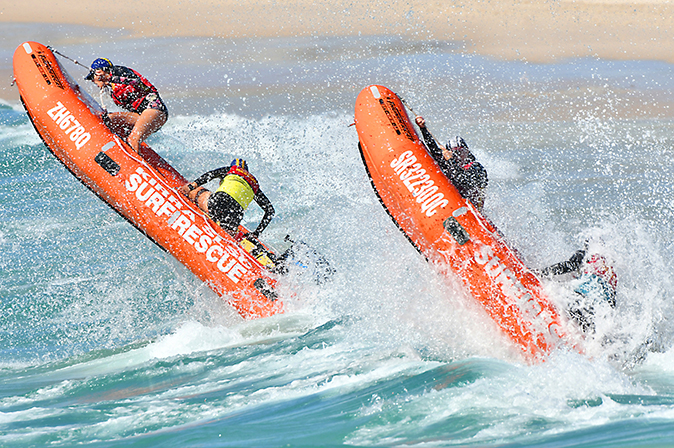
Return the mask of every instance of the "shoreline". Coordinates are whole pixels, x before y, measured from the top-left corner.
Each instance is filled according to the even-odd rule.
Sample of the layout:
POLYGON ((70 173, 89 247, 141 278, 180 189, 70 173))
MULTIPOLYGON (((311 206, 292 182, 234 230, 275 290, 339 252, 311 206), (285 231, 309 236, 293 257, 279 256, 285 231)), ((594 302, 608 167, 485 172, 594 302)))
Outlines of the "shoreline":
MULTIPOLYGON (((451 53, 482 56, 497 60, 541 64, 560 64, 569 59, 584 58, 625 61, 657 61, 674 64, 674 19, 674 5, 662 0, 585 0, 578 3, 566 0, 540 4, 533 1, 470 1, 461 3, 433 0, 424 3, 418 0, 374 1, 367 5, 353 4, 340 0, 322 0, 320 9, 316 5, 317 0, 289 0, 283 3, 266 0, 247 6, 240 0, 223 0, 213 5, 210 0, 170 1, 150 0, 138 4, 125 0, 110 4, 96 1, 81 4, 71 0, 54 0, 47 9, 40 0, 6 0, 0 7, 0 23, 12 23, 13 27, 5 26, 0 39, 6 58, 0 64, 0 79, 11 80, 0 85, 0 99, 13 103, 19 102, 18 89, 9 85, 12 78, 11 57, 15 46, 26 40, 39 40, 43 38, 58 46, 84 46, 90 48, 125 47, 125 41, 159 38, 189 38, 258 39, 344 37, 390 36, 403 39, 400 48, 439 43, 451 53)), ((615 87, 631 106, 617 115, 674 116, 674 102, 660 67, 658 89, 650 90, 626 85, 615 87)), ((288 53, 287 47, 273 54, 267 53, 256 62, 263 63, 265 57, 275 58, 288 53)), ((591 87, 591 73, 587 73, 588 80, 580 83, 591 87)), ((209 93, 202 88, 204 101, 209 101, 209 93)), ((203 69, 197 57, 195 70, 203 69)), ((364 54, 377 50, 363 47, 364 54)), ((575 97, 574 91, 561 96, 575 97)), ((230 102, 239 101, 234 94, 230 102)))
POLYGON ((222 0, 216 4, 209 0, 177 1, 147 0, 143 2, 120 0, 113 2, 78 2, 74 0, 53 0, 46 9, 43 0, 6 0, 0 8, 0 22, 78 25, 126 30, 132 38, 149 37, 279 37, 302 36, 395 35, 408 37, 411 41, 448 40, 467 42, 464 52, 508 60, 523 60, 539 63, 548 63, 568 58, 591 57, 606 59, 660 60, 674 64, 674 5, 666 0, 598 0, 542 2, 531 0, 509 2, 505 0, 453 2, 438 0, 375 0, 365 5, 344 0, 292 0, 285 1, 263 0, 250 4, 237 0, 222 0))

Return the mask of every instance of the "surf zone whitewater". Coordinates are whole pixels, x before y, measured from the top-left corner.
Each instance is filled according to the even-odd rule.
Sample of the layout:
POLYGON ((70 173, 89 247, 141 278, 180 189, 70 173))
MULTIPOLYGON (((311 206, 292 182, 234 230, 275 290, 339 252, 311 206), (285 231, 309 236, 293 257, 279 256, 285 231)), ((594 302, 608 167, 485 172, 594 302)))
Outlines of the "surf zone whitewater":
MULTIPOLYGON (((305 283, 291 272, 274 285, 285 313, 248 320, 201 279, 94 195, 45 147, 18 98, 0 102, 0 376, 0 447, 100 445, 112 447, 269 446, 421 447, 426 445, 481 447, 611 446, 621 448, 669 446, 674 438, 674 323, 673 207, 671 181, 674 177, 674 120, 649 113, 670 93, 672 65, 653 61, 606 61, 590 58, 543 64, 509 62, 456 53, 450 42, 414 45, 398 37, 202 39, 196 38, 137 39, 108 29, 7 23, 0 27, 0 52, 7 62, 28 34, 59 44, 59 52, 89 61, 100 54, 149 76, 167 102, 172 118, 146 143, 188 179, 244 157, 278 213, 263 235, 272 247, 285 248, 288 233, 320 251, 336 270, 329 282, 305 283), (584 354, 563 345, 546 353, 544 363, 530 361, 456 276, 444 275, 451 268, 441 252, 442 267, 414 247, 381 205, 359 152, 353 109, 360 89, 375 82, 388 86, 414 105, 438 139, 461 135, 490 174, 484 212, 532 270, 568 259, 587 240, 612 262, 618 277, 616 308, 595 308, 595 332, 583 338, 584 354)), ((114 137, 95 144, 98 125, 81 119, 77 110, 60 99, 43 103, 56 137, 121 189, 121 197, 140 214, 153 217, 187 254, 235 286, 256 281, 243 272, 236 284, 217 267, 248 267, 208 230, 155 163, 125 169, 114 137), (115 176, 94 159, 102 152, 121 167, 115 176), (59 100, 85 130, 71 141, 77 129, 59 100), (76 141, 88 132, 92 137, 77 150, 76 141)), ((401 159, 402 150, 381 166, 391 171, 390 185, 430 224, 450 253, 462 250, 477 273, 526 311, 528 296, 509 275, 517 273, 467 223, 472 206, 417 202, 423 187, 443 185, 419 158, 396 174, 390 162, 401 159)), ((561 310, 576 299, 573 277, 541 279, 545 294, 561 310)), ((247 228, 259 222, 261 211, 251 206, 243 222, 247 228)), ((82 79, 89 71, 61 60, 74 79, 82 79)), ((44 64, 38 82, 58 80, 44 64)), ((82 95, 99 96, 92 84, 82 83, 82 95)), ((399 138, 409 141, 404 126, 399 138)))

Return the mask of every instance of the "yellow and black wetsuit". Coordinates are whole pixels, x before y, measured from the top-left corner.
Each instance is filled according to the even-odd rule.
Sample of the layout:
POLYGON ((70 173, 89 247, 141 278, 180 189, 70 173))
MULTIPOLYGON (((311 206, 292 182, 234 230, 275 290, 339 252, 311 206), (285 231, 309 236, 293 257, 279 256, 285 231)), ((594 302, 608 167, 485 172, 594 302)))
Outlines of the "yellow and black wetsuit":
POLYGON ((274 215, 275 211, 270 201, 260 189, 257 179, 247 171, 237 166, 219 168, 206 173, 194 181, 199 187, 213 179, 220 178, 220 184, 217 190, 209 196, 208 205, 209 214, 219 225, 232 233, 236 232, 241 222, 245 211, 253 200, 264 210, 264 216, 252 234, 257 237, 267 227, 274 215))

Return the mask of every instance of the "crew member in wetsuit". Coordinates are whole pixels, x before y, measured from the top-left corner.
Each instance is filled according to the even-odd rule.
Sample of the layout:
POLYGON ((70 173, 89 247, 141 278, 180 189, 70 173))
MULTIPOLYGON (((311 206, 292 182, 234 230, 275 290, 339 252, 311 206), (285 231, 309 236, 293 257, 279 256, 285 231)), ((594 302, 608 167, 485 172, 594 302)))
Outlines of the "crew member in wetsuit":
POLYGON ((115 112, 108 115, 111 130, 126 139, 130 146, 137 152, 141 143, 149 136, 160 129, 166 122, 168 118, 168 111, 157 90, 148 80, 134 70, 123 66, 114 66, 108 59, 98 58, 91 65, 91 70, 85 79, 93 81, 100 89, 108 89, 115 104, 126 110, 126 112, 115 112))
POLYGON ((427 128, 423 117, 417 116, 415 120, 421 131, 430 154, 436 161, 445 175, 453 184, 462 196, 467 199, 481 211, 484 205, 485 197, 485 190, 488 184, 487 171, 476 159, 463 139, 459 137, 450 140, 446 147, 440 147, 427 128))
POLYGON ((615 310, 616 301, 617 277, 613 268, 604 256, 597 253, 588 254, 587 244, 584 249, 576 251, 570 259, 542 269, 539 274, 547 277, 572 273, 575 278, 574 292, 579 295, 578 299, 571 304, 568 310, 569 315, 579 326, 583 332, 594 331, 595 326, 594 322, 595 308, 602 303, 606 303, 615 310))
POLYGON ((250 237, 258 237, 271 221, 275 213, 273 206, 265 194, 261 191, 257 180, 249 171, 245 160, 237 158, 232 161, 230 166, 220 168, 207 172, 194 181, 181 187, 181 192, 198 205, 200 209, 206 213, 215 221, 232 235, 236 235, 245 211, 253 200, 263 209, 264 215, 256 229, 245 236, 250 237), (218 189, 212 193, 201 186, 216 178, 221 179, 218 189))

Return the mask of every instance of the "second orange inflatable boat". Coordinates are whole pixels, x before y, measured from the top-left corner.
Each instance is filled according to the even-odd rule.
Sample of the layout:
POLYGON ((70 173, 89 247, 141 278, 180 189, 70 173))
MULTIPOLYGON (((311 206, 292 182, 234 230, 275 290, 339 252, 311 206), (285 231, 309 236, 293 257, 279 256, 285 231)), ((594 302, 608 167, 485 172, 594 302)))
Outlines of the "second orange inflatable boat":
POLYGON ((463 198, 441 171, 420 140, 399 97, 385 86, 373 85, 362 90, 355 101, 355 120, 361 154, 374 188, 387 212, 417 250, 442 271, 459 277, 469 292, 529 360, 543 360, 551 350, 562 342, 570 342, 564 329, 566 324, 557 309, 546 297, 539 279, 526 267, 495 229, 470 202, 463 198))

